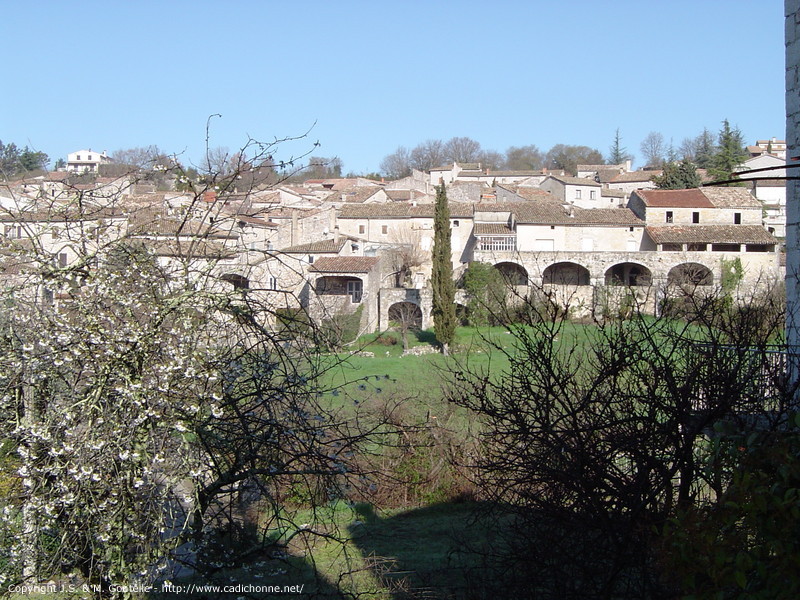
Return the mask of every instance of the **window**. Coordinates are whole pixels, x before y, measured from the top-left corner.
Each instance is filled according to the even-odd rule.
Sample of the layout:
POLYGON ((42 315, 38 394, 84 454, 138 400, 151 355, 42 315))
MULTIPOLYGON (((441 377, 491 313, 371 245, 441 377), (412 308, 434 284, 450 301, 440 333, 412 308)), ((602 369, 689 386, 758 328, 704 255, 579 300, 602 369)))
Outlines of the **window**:
POLYGON ((362 299, 362 280, 349 280, 346 287, 347 291, 347 295, 349 295, 353 303, 360 303, 362 299))
POLYGON ((382 225, 381 229, 381 233, 385 236, 388 232, 388 225, 382 225))
POLYGON ((698 224, 700 221, 700 213, 698 212, 693 212, 692 215, 692 223, 694 224, 698 224))
POLYGON ((595 190, 591 190, 590 193, 590 199, 592 200, 596 200, 596 192, 595 190))
POLYGON ((459 220, 454 220, 452 224, 452 227, 456 228, 460 226, 460 224, 459 220))
POLYGON ((278 289, 277 284, 277 278, 274 276, 269 276, 267 279, 267 289, 270 290, 276 290, 278 289))
POLYGON ((365 225, 361 224, 363 225, 359 225, 359 231, 358 229, 359 234, 364 234, 365 232, 365 225))
POLYGON ((51 239, 54 240, 58 240, 60 237, 60 229, 57 227, 53 227, 51 231, 51 239))
POLYGON ((80 161, 81 160, 81 156, 80 155, 76 155, 76 161, 80 161))
POLYGON ((309 255, 308 258, 308 263, 313 265, 315 258, 313 255, 309 255))
POLYGON ((629 226, 629 231, 632 232, 634 231, 634 227, 632 225, 630 228, 629 226))
POLYGON ((666 223, 673 223, 673 211, 666 211, 666 223))
POLYGON ((67 265, 68 259, 68 255, 65 253, 59 253, 58 259, 58 263, 60 268, 65 268, 67 265))
POLYGON ((575 192, 575 199, 581 199, 581 190, 579 189, 578 188, 575 192))
POLYGON ((87 160, 90 161, 92 160, 92 155, 90 155, 92 154, 88 155, 87 160))
POLYGON ((739 212, 735 213, 734 214, 734 224, 739 225, 740 225, 742 220, 741 217, 741 213, 737 213, 739 212))

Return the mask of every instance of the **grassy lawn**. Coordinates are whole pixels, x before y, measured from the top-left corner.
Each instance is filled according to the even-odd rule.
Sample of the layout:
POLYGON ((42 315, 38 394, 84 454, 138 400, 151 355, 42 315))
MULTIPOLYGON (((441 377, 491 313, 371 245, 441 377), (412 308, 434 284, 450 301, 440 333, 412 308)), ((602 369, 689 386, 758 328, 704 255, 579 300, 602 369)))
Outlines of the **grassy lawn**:
MULTIPOLYGON (((220 572, 218 581, 267 586, 303 585, 302 597, 327 598, 340 597, 339 590, 365 600, 388 600, 400 597, 469 597, 477 579, 487 580, 480 555, 465 551, 465 547, 482 548, 493 543, 497 531, 474 519, 478 505, 470 503, 442 504, 412 510, 376 511, 368 505, 349 506, 341 503, 315 515, 298 513, 293 520, 298 523, 307 521, 307 530, 294 536, 289 544, 288 556, 280 563, 273 560, 257 562, 245 568, 220 572)), ((174 582, 183 585, 212 583, 184 578, 174 582)), ((248 598, 271 598, 280 596, 267 593, 252 593, 248 598)), ((150 598, 175 597, 164 593, 153 593, 150 598)), ((203 594, 181 594, 187 598, 201 598, 203 594)))

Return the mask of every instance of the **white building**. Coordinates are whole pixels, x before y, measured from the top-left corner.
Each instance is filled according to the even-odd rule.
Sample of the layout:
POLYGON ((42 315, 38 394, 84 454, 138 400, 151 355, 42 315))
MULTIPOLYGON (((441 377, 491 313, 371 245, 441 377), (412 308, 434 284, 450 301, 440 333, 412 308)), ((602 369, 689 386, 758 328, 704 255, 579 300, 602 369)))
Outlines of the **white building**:
POLYGON ((78 173, 87 173, 85 172, 98 173, 100 165, 111 163, 112 159, 108 157, 105 151, 100 153, 90 150, 80 150, 68 154, 67 167, 67 171, 78 173))

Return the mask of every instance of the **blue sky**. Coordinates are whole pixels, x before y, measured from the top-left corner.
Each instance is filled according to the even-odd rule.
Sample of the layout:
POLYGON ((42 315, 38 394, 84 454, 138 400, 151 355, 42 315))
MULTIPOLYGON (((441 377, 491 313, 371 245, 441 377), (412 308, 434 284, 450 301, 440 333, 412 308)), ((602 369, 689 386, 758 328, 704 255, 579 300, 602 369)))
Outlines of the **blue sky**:
POLYGON ((716 132, 725 117, 742 130, 746 141, 785 136, 783 6, 781 0, 643 0, 446 2, 424 1, 163 1, 4 2, 0 34, 6 49, 0 105, 0 140, 46 152, 53 160, 77 149, 114 150, 152 144, 197 164, 203 153, 207 117, 213 113, 210 145, 237 149, 250 137, 263 140, 300 135, 314 125, 307 138, 283 147, 281 159, 304 151, 318 139, 317 156, 340 156, 346 172, 377 172, 381 159, 401 145, 411 147, 426 140, 468 135, 493 151, 532 143, 545 151, 557 143, 589 145, 606 154, 619 127, 623 146, 638 157, 640 141, 651 131, 659 131, 676 145, 706 128, 716 132))

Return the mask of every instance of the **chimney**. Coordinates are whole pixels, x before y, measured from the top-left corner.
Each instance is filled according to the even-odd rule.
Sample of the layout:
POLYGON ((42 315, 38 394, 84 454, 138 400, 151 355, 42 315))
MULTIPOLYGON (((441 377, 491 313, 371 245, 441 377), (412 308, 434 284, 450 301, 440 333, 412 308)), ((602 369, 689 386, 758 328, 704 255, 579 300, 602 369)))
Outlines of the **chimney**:
POLYGON ((337 224, 333 229, 334 235, 333 239, 335 244, 338 244, 340 236, 340 232, 339 227, 337 224))
POLYGON ((542 167, 542 174, 546 175, 547 173, 547 169, 546 167, 542 167))

